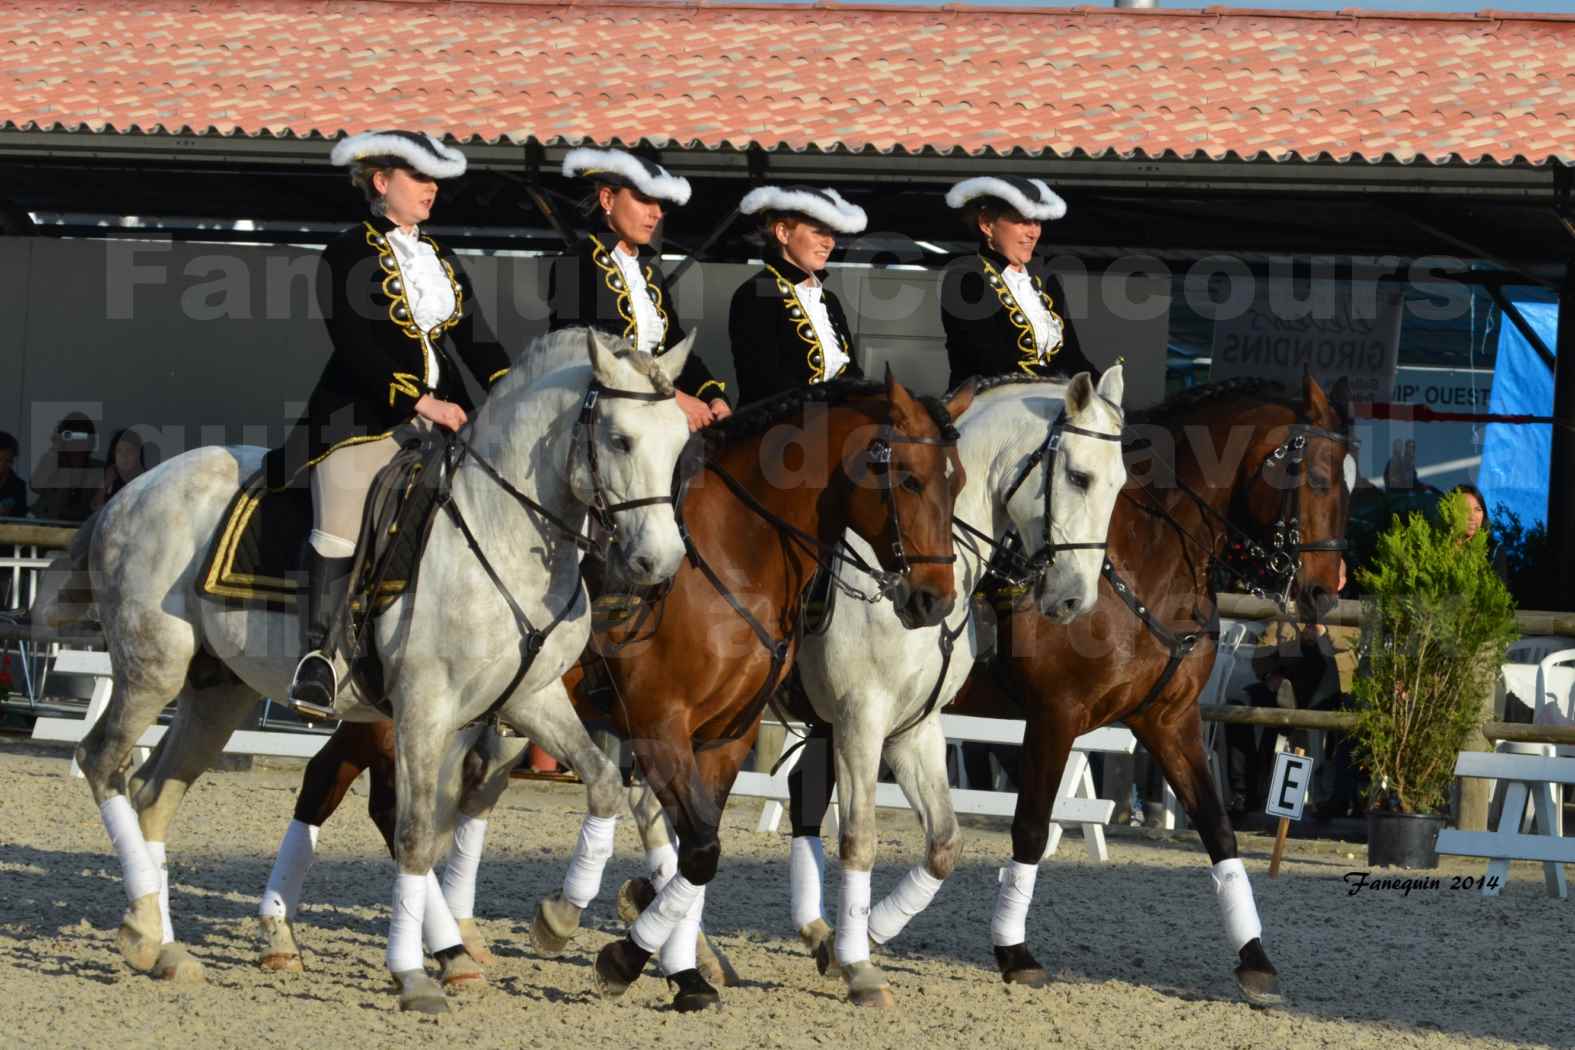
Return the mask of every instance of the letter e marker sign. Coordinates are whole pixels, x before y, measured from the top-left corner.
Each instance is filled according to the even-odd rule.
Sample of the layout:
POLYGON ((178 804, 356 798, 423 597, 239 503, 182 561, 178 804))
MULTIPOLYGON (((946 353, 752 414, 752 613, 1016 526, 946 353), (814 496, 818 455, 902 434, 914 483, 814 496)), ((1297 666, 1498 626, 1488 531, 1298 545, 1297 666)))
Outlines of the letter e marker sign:
POLYGON ((1270 878, 1277 877, 1288 833, 1289 821, 1301 819, 1315 761, 1304 754, 1303 748, 1296 748, 1294 753, 1278 752, 1265 807, 1266 814, 1280 817, 1268 874, 1270 878))
POLYGON ((1302 817, 1308 787, 1311 783, 1314 761, 1311 757, 1279 751, 1276 756, 1275 767, 1264 811, 1269 815, 1298 820, 1302 817))

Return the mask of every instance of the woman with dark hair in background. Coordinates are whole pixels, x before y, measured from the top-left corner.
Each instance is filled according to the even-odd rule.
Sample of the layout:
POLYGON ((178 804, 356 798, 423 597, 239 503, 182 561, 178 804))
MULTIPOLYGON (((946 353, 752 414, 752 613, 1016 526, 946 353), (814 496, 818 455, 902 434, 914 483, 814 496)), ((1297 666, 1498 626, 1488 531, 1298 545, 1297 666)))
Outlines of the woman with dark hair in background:
POLYGON ((115 432, 110 441, 102 486, 94 501, 95 509, 101 507, 124 486, 142 474, 147 468, 144 443, 139 435, 128 427, 115 432))
MULTIPOLYGON (((601 227, 580 241, 573 254, 555 263, 549 275, 550 331, 583 324, 628 339, 637 350, 659 356, 683 340, 685 335, 658 259, 651 245, 664 214, 664 204, 682 206, 690 199, 690 183, 655 163, 617 149, 576 148, 566 155, 561 172, 567 177, 584 177, 595 185, 588 207, 601 213, 601 227)), ((691 353, 677 381, 678 401, 694 431, 731 413, 724 384, 712 376, 698 353, 691 353)))
POLYGON ((1507 584, 1509 571, 1506 552, 1498 545, 1487 515, 1484 497, 1478 487, 1469 483, 1459 483, 1450 490, 1450 495, 1459 494, 1465 498, 1466 508, 1466 530, 1462 541, 1469 541, 1480 531, 1487 530, 1487 550, 1490 563, 1498 578, 1507 584))

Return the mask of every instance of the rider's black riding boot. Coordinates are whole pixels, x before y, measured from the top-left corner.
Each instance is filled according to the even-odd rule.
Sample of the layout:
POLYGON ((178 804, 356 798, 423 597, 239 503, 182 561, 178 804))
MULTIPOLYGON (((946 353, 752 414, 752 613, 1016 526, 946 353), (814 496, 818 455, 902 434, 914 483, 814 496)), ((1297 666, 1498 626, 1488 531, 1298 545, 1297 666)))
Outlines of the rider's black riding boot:
POLYGON ((327 558, 308 545, 305 558, 308 576, 305 610, 299 610, 304 654, 296 669, 288 696, 291 707, 306 718, 335 719, 334 701, 337 693, 337 676, 330 652, 325 652, 331 618, 346 596, 353 557, 327 558))

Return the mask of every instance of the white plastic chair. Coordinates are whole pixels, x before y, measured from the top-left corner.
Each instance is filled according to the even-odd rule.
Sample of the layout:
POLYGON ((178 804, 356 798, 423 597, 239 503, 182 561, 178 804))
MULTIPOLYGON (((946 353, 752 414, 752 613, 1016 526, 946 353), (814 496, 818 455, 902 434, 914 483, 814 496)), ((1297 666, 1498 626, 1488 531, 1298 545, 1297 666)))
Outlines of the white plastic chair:
MULTIPOLYGON (((1572 710, 1572 694, 1575 690, 1575 659, 1575 647, 1546 653, 1535 666, 1534 686, 1526 698, 1533 705, 1533 725, 1575 725, 1575 714, 1572 710)), ((1497 751, 1546 757, 1575 757, 1575 746, 1520 742, 1500 742, 1497 751)), ((1563 835, 1563 784, 1552 784, 1552 826, 1554 835, 1563 835)), ((1535 815, 1535 803, 1529 797, 1519 820, 1522 828, 1529 827, 1535 815)), ((1500 815, 1500 822, 1516 817, 1507 811, 1500 815)), ((1503 784, 1496 784, 1495 796, 1502 795, 1503 784)))

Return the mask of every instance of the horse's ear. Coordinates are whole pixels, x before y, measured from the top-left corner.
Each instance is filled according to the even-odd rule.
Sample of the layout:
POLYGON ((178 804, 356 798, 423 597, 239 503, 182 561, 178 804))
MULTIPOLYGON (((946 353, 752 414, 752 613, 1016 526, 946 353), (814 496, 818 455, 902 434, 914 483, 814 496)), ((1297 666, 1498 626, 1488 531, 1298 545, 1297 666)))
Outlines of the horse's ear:
POLYGON ((945 406, 949 415, 953 421, 957 420, 972 404, 977 392, 978 377, 970 377, 961 387, 951 394, 945 406))
POLYGON ((1118 363, 1105 371, 1100 377, 1097 387, 1098 394, 1111 403, 1117 406, 1121 406, 1124 395, 1124 368, 1122 364, 1118 363))
POLYGON ((1329 400, 1339 414, 1342 422, 1348 425, 1350 420, 1351 410, 1350 380, 1349 376, 1341 376, 1334 384, 1329 392, 1329 400))
POLYGON ((1072 379, 1067 388, 1065 399, 1065 407, 1068 416, 1079 416, 1091 405, 1096 393, 1088 372, 1080 372, 1072 379))
POLYGON ((1321 387, 1308 369, 1304 374, 1303 386, 1304 408, 1305 415, 1312 419, 1327 419, 1332 411, 1327 397, 1321 387))
POLYGON ((589 357, 594 377, 605 385, 612 381, 612 366, 616 359, 614 349, 607 345, 605 336, 595 328, 588 326, 585 330, 589 357))
POLYGON ((698 326, 690 330, 681 342, 656 358, 659 366, 668 379, 675 382, 682 371, 691 353, 698 334, 698 326))

